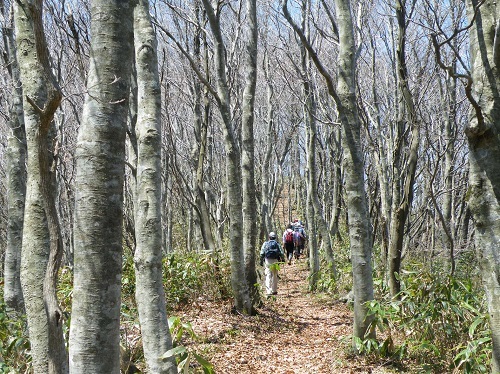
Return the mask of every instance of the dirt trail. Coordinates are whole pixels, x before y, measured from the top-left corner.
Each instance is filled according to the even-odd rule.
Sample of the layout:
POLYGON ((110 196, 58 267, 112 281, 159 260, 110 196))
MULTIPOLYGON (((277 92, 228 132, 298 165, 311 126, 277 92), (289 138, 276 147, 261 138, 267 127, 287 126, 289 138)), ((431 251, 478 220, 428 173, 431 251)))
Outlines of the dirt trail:
POLYGON ((360 359, 348 357, 346 351, 348 337, 352 332, 352 313, 344 303, 330 302, 307 293, 307 270, 303 260, 297 264, 284 265, 281 269, 277 296, 265 300, 257 316, 250 317, 231 314, 229 304, 223 305, 200 301, 198 310, 190 309, 182 318, 191 322, 196 333, 206 341, 202 344, 197 344, 196 349, 214 364, 216 373, 228 374, 239 373, 257 374, 264 373, 291 374, 342 373, 388 373, 384 369, 371 366, 360 359))

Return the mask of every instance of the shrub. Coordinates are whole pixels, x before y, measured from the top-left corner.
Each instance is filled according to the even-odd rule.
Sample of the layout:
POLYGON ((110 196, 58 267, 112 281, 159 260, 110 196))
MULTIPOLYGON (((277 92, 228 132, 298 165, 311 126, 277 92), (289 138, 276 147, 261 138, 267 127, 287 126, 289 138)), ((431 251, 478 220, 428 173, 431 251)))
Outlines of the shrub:
POLYGON ((30 345, 27 334, 27 325, 25 315, 18 318, 11 318, 7 313, 6 306, 1 298, 0 300, 0 373, 8 373, 29 372, 31 367, 30 345))
POLYGON ((384 299, 370 302, 368 306, 373 319, 373 327, 378 329, 384 338, 384 342, 359 341, 361 351, 369 349, 382 356, 400 360, 406 356, 405 352, 424 369, 444 372, 450 369, 462 370, 467 373, 478 372, 487 367, 491 349, 483 292, 475 286, 471 279, 443 278, 436 274, 425 271, 406 272, 402 278, 402 290, 397 299, 384 299), (398 341, 399 345, 394 344, 398 341))
POLYGON ((177 364, 179 373, 199 372, 199 370, 190 370, 193 363, 196 363, 200 367, 204 374, 214 374, 213 365, 202 356, 195 352, 194 350, 186 348, 181 342, 186 337, 192 340, 198 340, 198 337, 194 331, 190 323, 182 322, 179 317, 174 316, 169 318, 169 327, 172 337, 173 348, 166 352, 162 357, 164 358, 175 357, 177 364))
POLYGON ((174 253, 168 255, 165 260, 165 285, 167 300, 169 305, 173 305, 185 303, 195 300, 202 295, 207 298, 214 299, 225 299, 231 295, 231 290, 229 280, 229 264, 227 259, 209 254, 189 253, 174 253))

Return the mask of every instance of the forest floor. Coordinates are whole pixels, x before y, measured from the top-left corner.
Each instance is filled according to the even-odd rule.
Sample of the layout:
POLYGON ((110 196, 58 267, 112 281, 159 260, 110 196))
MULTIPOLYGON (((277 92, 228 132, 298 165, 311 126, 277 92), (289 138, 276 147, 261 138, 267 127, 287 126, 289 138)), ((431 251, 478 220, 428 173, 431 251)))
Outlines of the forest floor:
POLYGON ((201 299, 189 308, 178 311, 182 320, 190 322, 195 332, 203 343, 190 344, 188 348, 192 349, 201 354, 212 363, 217 374, 247 373, 252 374, 268 373, 287 374, 358 373, 394 373, 398 370, 384 367, 380 362, 374 363, 363 357, 349 355, 350 337, 352 330, 352 312, 346 304, 323 296, 311 294, 307 290, 307 280, 308 272, 304 258, 297 263, 282 266, 279 273, 278 295, 264 300, 256 316, 245 316, 231 313, 231 303, 221 304, 201 299))

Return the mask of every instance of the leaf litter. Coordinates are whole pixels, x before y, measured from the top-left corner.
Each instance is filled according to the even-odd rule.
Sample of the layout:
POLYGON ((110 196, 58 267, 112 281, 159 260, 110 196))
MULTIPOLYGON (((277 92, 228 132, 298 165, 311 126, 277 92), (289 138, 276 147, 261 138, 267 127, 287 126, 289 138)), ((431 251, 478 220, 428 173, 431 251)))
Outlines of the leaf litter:
POLYGON ((352 312, 346 304, 337 300, 320 298, 307 291, 308 270, 303 259, 301 262, 282 266, 279 274, 278 295, 263 300, 256 316, 248 316, 232 313, 232 300, 222 303, 200 298, 188 308, 177 311, 182 319, 190 322, 199 338, 197 342, 188 342, 190 348, 201 354, 213 364, 216 374, 255 374, 266 373, 289 374, 356 373, 391 373, 396 372, 364 357, 350 354, 350 346, 352 330, 352 312))

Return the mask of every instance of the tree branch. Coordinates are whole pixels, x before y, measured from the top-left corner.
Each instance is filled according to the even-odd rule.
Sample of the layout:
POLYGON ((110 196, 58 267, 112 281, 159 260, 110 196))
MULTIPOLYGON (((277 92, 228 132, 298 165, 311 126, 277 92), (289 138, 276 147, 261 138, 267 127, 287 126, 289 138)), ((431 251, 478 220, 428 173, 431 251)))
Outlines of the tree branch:
POLYGON ((337 106, 341 106, 341 102, 339 97, 335 89, 333 79, 321 62, 315 50, 309 42, 306 37, 304 33, 298 26, 292 18, 289 12, 287 4, 287 0, 282 0, 282 8, 285 18, 299 37, 303 45, 306 49, 310 57, 314 63, 321 75, 325 78, 329 94, 335 99, 337 106))
POLYGON ((173 35, 154 19, 152 21, 156 27, 157 27, 174 42, 181 52, 188 60, 193 70, 197 76, 203 84, 209 91, 214 97, 219 104, 221 100, 217 92, 207 79, 205 78, 192 57, 176 39, 173 35))
POLYGON ((478 136, 485 132, 487 129, 484 122, 484 117, 480 106, 474 98, 472 94, 472 88, 473 80, 470 74, 462 74, 456 73, 455 69, 451 66, 447 66, 442 60, 441 55, 441 48, 442 44, 439 44, 437 40, 437 35, 434 33, 430 35, 434 48, 436 56, 436 60, 439 66, 448 73, 451 77, 460 79, 465 80, 465 90, 466 96, 473 108, 475 112, 478 123, 477 127, 473 128, 469 127, 466 131, 468 135, 474 136, 478 136))

